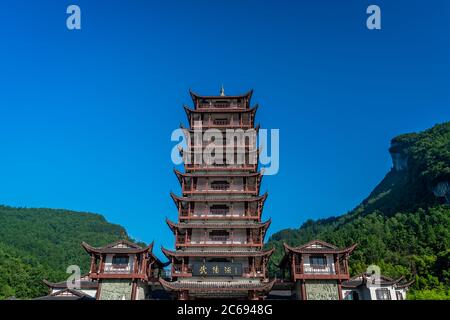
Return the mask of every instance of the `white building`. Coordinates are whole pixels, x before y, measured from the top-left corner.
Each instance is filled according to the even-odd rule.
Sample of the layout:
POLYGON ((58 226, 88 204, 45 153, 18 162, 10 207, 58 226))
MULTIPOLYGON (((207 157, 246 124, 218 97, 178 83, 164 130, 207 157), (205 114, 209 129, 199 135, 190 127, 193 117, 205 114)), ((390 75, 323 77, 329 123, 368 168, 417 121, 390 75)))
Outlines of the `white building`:
POLYGON ((342 288, 343 298, 346 300, 405 300, 407 291, 414 280, 407 282, 401 277, 395 280, 384 276, 377 277, 373 275, 364 274, 352 278, 342 283, 342 288))

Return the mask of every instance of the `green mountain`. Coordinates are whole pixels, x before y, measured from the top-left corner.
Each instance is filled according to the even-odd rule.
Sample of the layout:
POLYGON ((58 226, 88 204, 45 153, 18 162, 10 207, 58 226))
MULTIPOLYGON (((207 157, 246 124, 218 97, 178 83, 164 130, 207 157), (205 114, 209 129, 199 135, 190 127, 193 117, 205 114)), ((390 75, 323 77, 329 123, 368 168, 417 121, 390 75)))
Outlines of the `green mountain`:
POLYGON ((275 246, 277 250, 272 257, 271 272, 274 276, 277 272, 276 266, 284 252, 282 242, 295 246, 314 239, 320 239, 342 247, 358 242, 358 248, 353 254, 350 261, 351 273, 356 274, 364 272, 369 264, 378 264, 383 274, 394 277, 403 275, 409 278, 415 277, 416 281, 409 295, 410 299, 450 299, 450 175, 450 121, 419 133, 404 134, 392 139, 390 150, 393 162, 393 167, 365 200, 353 210, 341 216, 314 221, 309 220, 297 229, 286 229, 272 235, 267 246, 275 246))
POLYGON ((19 298, 31 298, 47 294, 47 287, 41 282, 44 278, 53 281, 60 281, 67 279, 66 268, 70 265, 79 265, 82 272, 87 272, 89 267, 89 257, 80 245, 83 240, 95 246, 100 246, 123 238, 130 239, 123 227, 109 223, 101 215, 64 210, 24 208, 16 208, 5 206, 0 206, 0 300, 12 296, 19 298))
MULTIPOLYGON (((352 256, 350 262, 352 275, 363 272, 370 263, 380 265, 383 274, 394 277, 401 275, 417 278, 410 298, 449 298, 450 258, 450 123, 444 123, 421 133, 401 135, 392 140, 390 150, 393 160, 393 168, 367 198, 358 207, 344 215, 316 221, 309 220, 298 229, 282 230, 271 237, 267 246, 275 246, 277 249, 272 257, 270 269, 273 276, 277 273, 276 265, 283 254, 283 241, 295 246, 316 238, 342 246, 346 246, 356 242, 359 246, 352 256)), ((14 295, 18 298, 33 298, 47 293, 47 288, 43 285, 42 280, 60 281, 67 278, 66 269, 69 265, 79 265, 84 273, 88 270, 89 258, 80 245, 83 240, 97 247, 122 238, 131 240, 123 227, 109 223, 101 215, 64 210, 19 208, 0 206, 0 300, 14 295)))

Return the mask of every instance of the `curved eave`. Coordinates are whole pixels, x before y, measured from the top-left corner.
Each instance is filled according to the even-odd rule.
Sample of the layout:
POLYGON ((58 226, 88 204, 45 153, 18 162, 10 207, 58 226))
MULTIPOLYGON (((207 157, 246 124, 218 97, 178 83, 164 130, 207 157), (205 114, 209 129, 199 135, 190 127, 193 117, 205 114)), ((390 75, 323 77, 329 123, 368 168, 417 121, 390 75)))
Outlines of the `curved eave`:
POLYGON ((153 253, 154 241, 153 241, 146 247, 149 253, 151 254, 153 253))
POLYGON ((100 251, 96 248, 91 246, 87 243, 83 241, 81 244, 81 245, 85 250, 88 253, 100 253, 100 251))
MULTIPOLYGON (((45 279, 44 278, 43 282, 46 286, 52 289, 57 288, 65 289, 67 286, 66 282, 61 282, 57 283, 49 281, 45 279)), ((80 290, 87 289, 94 289, 98 288, 98 284, 97 282, 93 282, 81 281, 80 284, 80 290)))
POLYGON ((262 195, 257 197, 247 198, 226 198, 228 199, 220 198, 204 198, 206 199, 194 198, 180 197, 171 192, 170 194, 176 205, 180 202, 255 202, 260 201, 264 202, 267 198, 268 195, 267 192, 262 195))
POLYGON ((238 254, 231 251, 229 252, 191 252, 175 251, 169 250, 161 246, 161 250, 165 256, 169 259, 173 258, 186 257, 216 257, 220 256, 235 257, 247 256, 256 257, 265 257, 269 258, 275 250, 275 247, 268 250, 264 250, 252 252, 242 252, 238 254))
POLYGON ((153 241, 149 246, 142 248, 98 248, 90 246, 90 245, 83 241, 81 244, 84 249, 85 249, 87 253, 92 254, 107 254, 111 253, 112 254, 116 253, 131 254, 135 254, 147 252, 151 252, 153 247, 153 241))
POLYGON ((323 249, 316 249, 302 248, 298 248, 292 247, 285 243, 283 243, 284 248, 286 253, 291 252, 303 254, 317 253, 330 254, 342 254, 347 253, 349 254, 356 248, 357 244, 352 245, 352 246, 341 249, 333 249, 329 248, 323 249))
POLYGON ((164 288, 169 291, 174 291, 187 290, 192 292, 201 291, 199 292, 212 290, 221 291, 250 291, 267 292, 271 290, 276 280, 276 278, 267 283, 262 283, 258 286, 244 287, 223 287, 211 288, 193 287, 188 284, 183 286, 179 285, 177 286, 172 283, 160 278, 159 281, 164 288))
POLYGON ((225 99, 230 99, 247 98, 249 102, 251 98, 253 93, 253 89, 249 90, 248 92, 241 95, 237 95, 231 96, 232 95, 218 96, 204 96, 196 93, 189 89, 189 93, 191 97, 194 102, 199 99, 222 99, 227 100, 225 99))
POLYGON ((166 219, 166 224, 168 225, 172 232, 175 232, 175 229, 179 228, 178 227, 178 225, 167 218, 166 219))
POLYGON ((43 279, 43 283, 48 287, 51 288, 58 287, 58 285, 56 283, 48 281, 49 280, 43 279))
POLYGON ((240 173, 242 174, 236 173, 220 173, 216 174, 200 173, 202 174, 194 173, 184 173, 174 168, 173 170, 177 177, 180 181, 181 183, 181 179, 185 177, 231 177, 229 178, 238 177, 257 177, 262 180, 262 172, 248 173, 240 173))
POLYGON ((237 224, 233 225, 233 224, 210 223, 206 223, 200 224, 192 223, 188 224, 184 223, 177 223, 173 222, 166 217, 166 222, 170 229, 175 233, 175 229, 196 229, 213 228, 236 229, 258 229, 263 228, 265 232, 271 224, 271 219, 261 223, 248 225, 242 224, 237 224))
POLYGON ((408 289, 415 281, 415 279, 413 279, 409 281, 404 283, 398 283, 396 286, 397 288, 402 289, 406 289, 404 288, 408 289))
POLYGON ((185 105, 183 105, 183 107, 189 119, 191 113, 254 113, 258 110, 259 106, 258 104, 257 104, 252 107, 247 109, 231 109, 233 108, 227 109, 222 109, 216 108, 197 110, 199 109, 193 109, 185 105))

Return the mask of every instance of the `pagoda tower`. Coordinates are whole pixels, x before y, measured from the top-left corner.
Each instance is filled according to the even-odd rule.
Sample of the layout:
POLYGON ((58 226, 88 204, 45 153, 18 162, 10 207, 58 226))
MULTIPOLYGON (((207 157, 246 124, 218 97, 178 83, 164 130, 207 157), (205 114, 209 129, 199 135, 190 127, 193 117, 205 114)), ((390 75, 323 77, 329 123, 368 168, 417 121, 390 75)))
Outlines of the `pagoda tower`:
POLYGON ((260 188, 262 173, 258 171, 258 150, 256 144, 256 136, 258 129, 254 123, 257 106, 251 107, 250 103, 252 91, 243 95, 226 96, 223 87, 219 96, 203 96, 190 92, 195 108, 184 107, 189 121, 189 128, 183 128, 187 139, 187 147, 179 151, 183 156, 185 172, 174 170, 181 187, 181 196, 171 194, 178 211, 178 222, 166 220, 175 237, 175 250, 161 249, 171 262, 172 282, 159 279, 164 288, 175 293, 179 300, 207 298, 263 299, 273 286, 274 280, 268 281, 268 260, 274 249, 263 250, 265 234, 270 224, 270 220, 263 222, 261 217, 267 194, 260 195, 260 188), (212 157, 205 157, 199 161, 197 156, 208 154, 208 148, 222 146, 213 153, 212 157), (245 132, 244 136, 225 139, 232 132, 245 132), (217 133, 223 134, 223 139, 219 140, 217 133), (223 156, 217 156, 217 150, 222 151, 223 156), (215 136, 209 140, 209 135, 215 136))

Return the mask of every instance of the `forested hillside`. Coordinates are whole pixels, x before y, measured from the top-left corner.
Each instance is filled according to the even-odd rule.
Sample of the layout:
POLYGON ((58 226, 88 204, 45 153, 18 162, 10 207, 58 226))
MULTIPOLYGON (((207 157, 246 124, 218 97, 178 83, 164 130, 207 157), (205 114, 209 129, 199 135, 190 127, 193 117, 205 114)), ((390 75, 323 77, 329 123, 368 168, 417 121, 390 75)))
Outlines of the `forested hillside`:
POLYGON ((342 247, 358 242, 358 248, 351 257, 350 265, 352 274, 362 273, 370 263, 379 265, 383 274, 394 277, 403 275, 409 278, 415 277, 417 281, 409 295, 410 299, 418 298, 449 299, 450 271, 450 205, 450 123, 443 123, 421 133, 405 134, 392 139, 390 151, 393 161, 393 168, 367 198, 358 207, 344 215, 316 221, 308 220, 300 228, 283 230, 272 235, 267 246, 275 246, 277 250, 272 257, 271 271, 273 275, 277 272, 276 266, 283 254, 283 242, 296 246, 313 239, 320 239, 342 247))
POLYGON ((0 300, 13 296, 20 298, 30 298, 47 294, 47 289, 42 282, 44 278, 55 281, 67 279, 66 268, 70 265, 79 265, 84 273, 88 271, 89 257, 80 245, 83 240, 95 246, 103 245, 122 238, 128 239, 127 233, 123 227, 109 223, 101 215, 63 210, 23 208, 16 208, 4 206, 0 206, 0 300))

